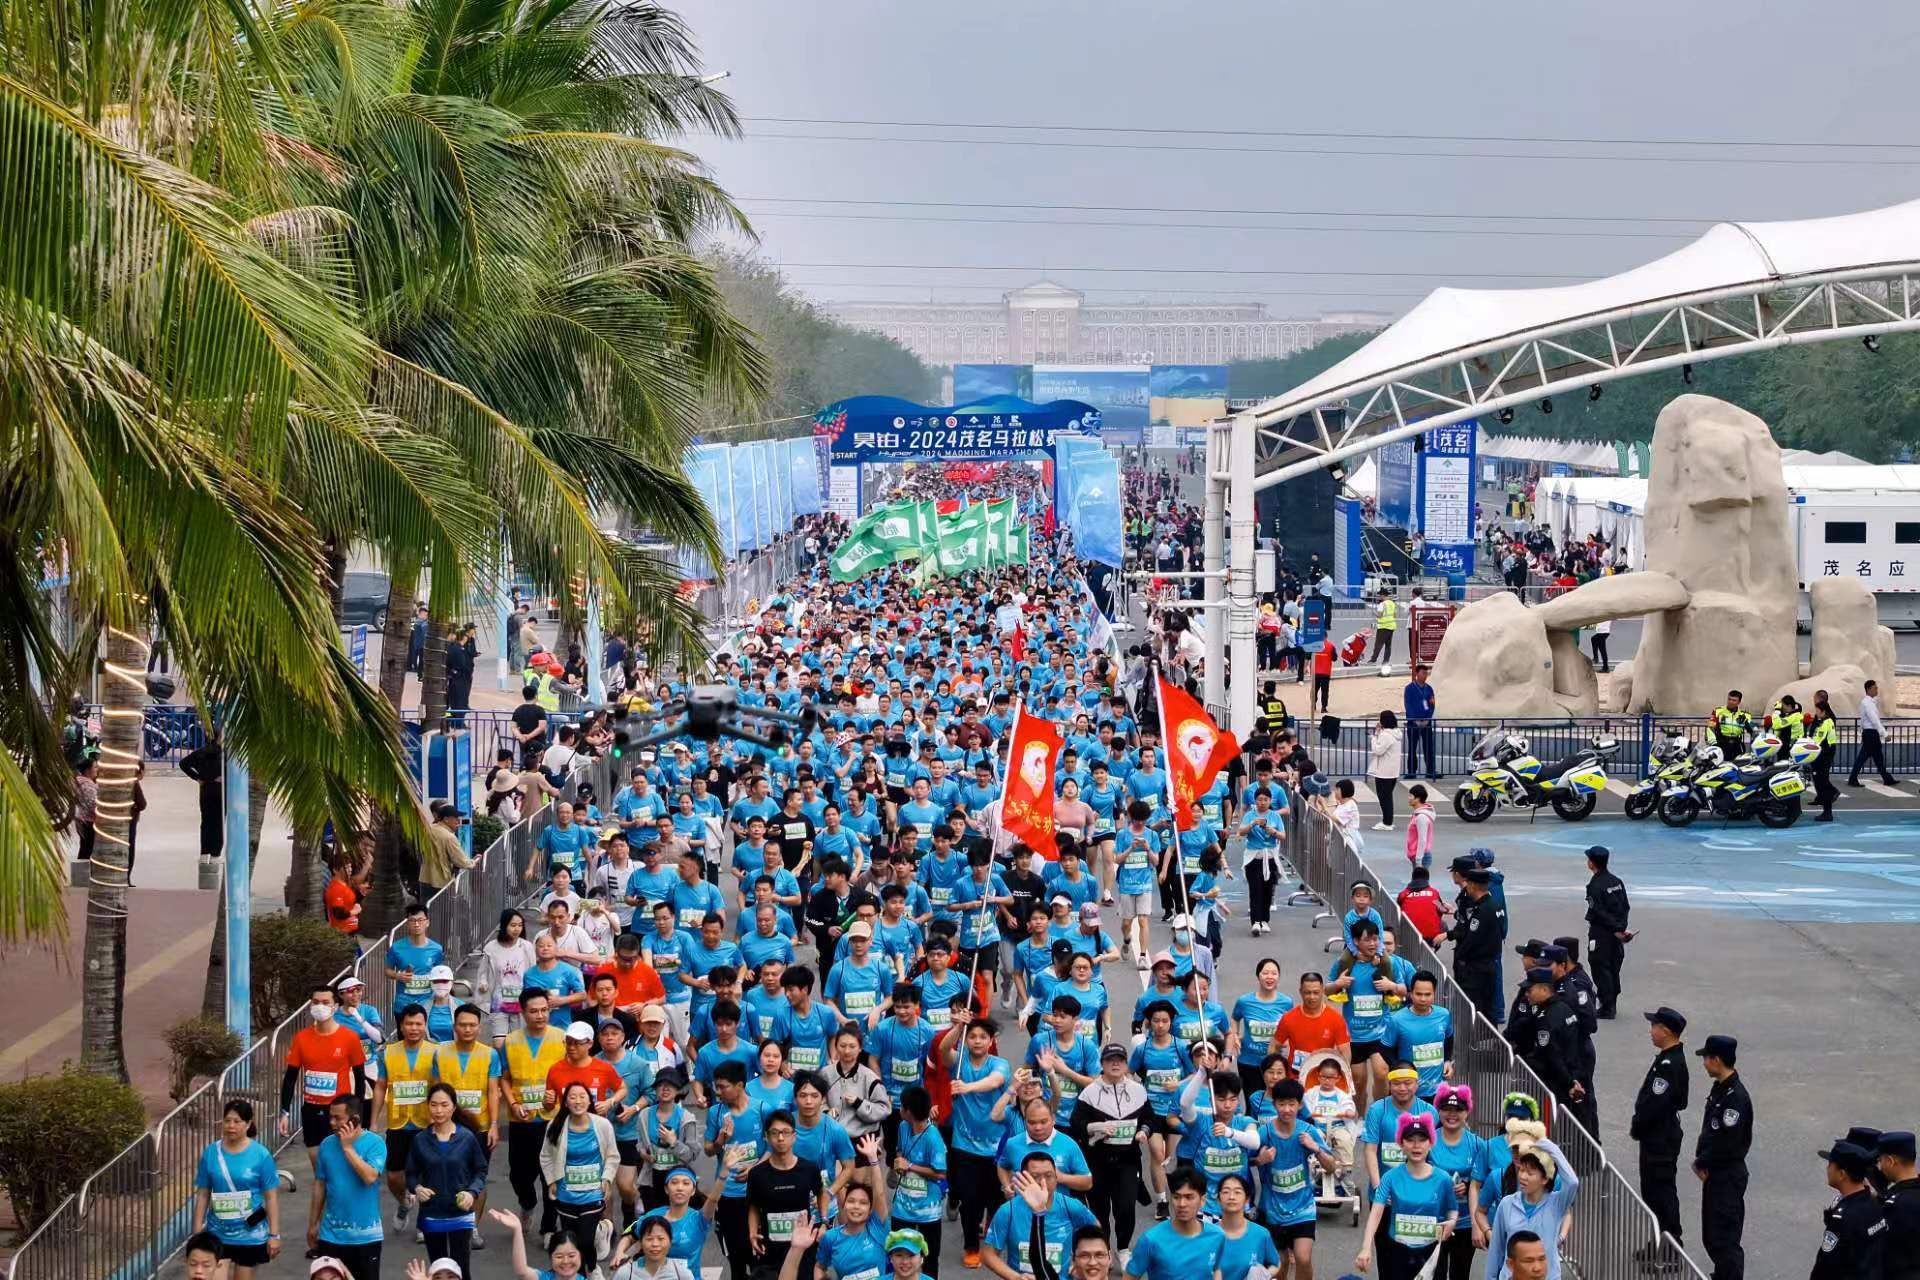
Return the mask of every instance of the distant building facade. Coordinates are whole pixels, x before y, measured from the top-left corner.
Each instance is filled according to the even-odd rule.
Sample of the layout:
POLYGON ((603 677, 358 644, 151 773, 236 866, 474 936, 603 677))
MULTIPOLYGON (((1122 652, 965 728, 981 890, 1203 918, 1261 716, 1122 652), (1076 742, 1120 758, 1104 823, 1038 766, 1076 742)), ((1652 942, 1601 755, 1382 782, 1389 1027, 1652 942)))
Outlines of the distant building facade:
POLYGON ((1240 302, 1087 304, 1084 294, 1052 282, 1044 281, 1004 294, 1000 303, 832 302, 821 308, 839 322, 893 338, 931 366, 970 363, 1218 363, 1289 355, 1336 335, 1382 329, 1394 318, 1384 313, 1350 312, 1327 314, 1315 319, 1269 318, 1264 303, 1240 302))

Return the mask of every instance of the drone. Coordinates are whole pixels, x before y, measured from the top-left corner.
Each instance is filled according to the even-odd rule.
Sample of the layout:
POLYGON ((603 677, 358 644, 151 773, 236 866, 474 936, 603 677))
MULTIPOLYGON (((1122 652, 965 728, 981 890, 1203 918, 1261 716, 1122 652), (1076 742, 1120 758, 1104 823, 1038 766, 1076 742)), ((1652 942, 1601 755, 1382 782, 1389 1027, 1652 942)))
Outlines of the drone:
POLYGON ((812 736, 822 723, 816 705, 804 703, 798 712, 787 712, 764 706, 741 707, 735 687, 717 683, 692 686, 686 695, 649 714, 632 713, 622 705, 612 708, 615 753, 654 746, 678 737, 691 737, 702 742, 714 742, 725 736, 776 751, 794 738, 787 728, 797 729, 801 737, 812 736), (634 738, 618 727, 631 716, 660 726, 634 738), (763 726, 748 721, 765 721, 763 726))

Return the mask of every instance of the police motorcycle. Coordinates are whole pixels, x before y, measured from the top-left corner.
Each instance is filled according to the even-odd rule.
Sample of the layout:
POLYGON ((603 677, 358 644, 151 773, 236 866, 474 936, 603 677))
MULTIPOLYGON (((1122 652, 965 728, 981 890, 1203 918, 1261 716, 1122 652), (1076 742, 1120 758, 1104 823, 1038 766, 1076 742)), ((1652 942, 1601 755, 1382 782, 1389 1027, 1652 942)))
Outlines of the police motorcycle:
POLYGON ((1529 753, 1528 739, 1522 734, 1497 728, 1480 741, 1469 754, 1470 774, 1455 792, 1453 810, 1465 822, 1476 823, 1488 819, 1502 805, 1536 811, 1547 806, 1565 820, 1578 821, 1591 815, 1608 780, 1604 765, 1618 751, 1618 740, 1605 734, 1595 736, 1588 746, 1548 765, 1529 753))
POLYGON ((1801 815, 1807 783, 1804 771, 1819 755, 1819 745, 1810 738, 1799 738, 1782 754, 1783 742, 1771 732, 1756 736, 1746 753, 1726 762, 1719 747, 1707 743, 1693 753, 1701 768, 1690 780, 1677 780, 1663 791, 1657 810, 1662 823, 1673 828, 1686 827, 1704 812, 1726 819, 1755 817, 1768 828, 1783 829, 1793 826, 1801 815))
POLYGON ((1692 741, 1684 735, 1675 735, 1657 742, 1651 749, 1648 763, 1649 775, 1634 786, 1625 799, 1625 814, 1629 819, 1640 820, 1653 815, 1665 790, 1674 785, 1691 779, 1700 768, 1692 741))

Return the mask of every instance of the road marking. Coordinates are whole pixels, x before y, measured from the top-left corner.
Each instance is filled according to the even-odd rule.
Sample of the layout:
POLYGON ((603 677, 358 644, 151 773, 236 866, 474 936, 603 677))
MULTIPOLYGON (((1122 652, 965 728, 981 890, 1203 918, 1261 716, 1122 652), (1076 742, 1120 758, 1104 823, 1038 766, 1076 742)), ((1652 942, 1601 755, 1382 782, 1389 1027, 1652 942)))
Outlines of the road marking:
MULTIPOLYGON (((123 1004, 144 987, 165 976, 170 970, 196 952, 203 952, 211 940, 214 926, 210 923, 180 939, 127 974, 123 994, 123 1004)), ((34 1055, 80 1028, 82 1006, 76 1003, 0 1054, 0 1073, 11 1073, 16 1066, 23 1065, 34 1055)))
POLYGON ((1905 799, 1910 797, 1911 793, 1903 792, 1897 787, 1863 779, 1862 785, 1868 790, 1882 796, 1905 799))

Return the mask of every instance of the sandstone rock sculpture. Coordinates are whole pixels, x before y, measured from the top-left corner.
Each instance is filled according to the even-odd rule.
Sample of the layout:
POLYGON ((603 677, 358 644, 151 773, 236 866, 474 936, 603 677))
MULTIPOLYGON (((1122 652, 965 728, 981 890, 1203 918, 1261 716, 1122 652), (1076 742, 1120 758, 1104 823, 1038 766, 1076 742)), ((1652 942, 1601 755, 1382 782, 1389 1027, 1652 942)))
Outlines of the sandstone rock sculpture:
POLYGON ((1839 665, 1854 665, 1881 685, 1883 711, 1892 709, 1891 692, 1895 689, 1894 636, 1892 630, 1878 624, 1877 606, 1872 592, 1858 578, 1822 578, 1811 583, 1809 590, 1812 613, 1812 644, 1809 670, 1817 674, 1839 665))
POLYGON ((1792 695, 1803 708, 1814 705, 1816 691, 1826 689, 1835 715, 1843 719, 1857 715, 1868 675, 1861 667, 1851 664, 1836 664, 1817 673, 1791 682, 1775 691, 1766 705, 1770 707, 1783 695, 1792 695))
POLYGON ((1630 707, 1633 690, 1633 663, 1629 660, 1615 663, 1611 672, 1600 678, 1602 687, 1602 711, 1608 713, 1625 713, 1630 707))
POLYGON ((1666 573, 1647 571, 1594 579, 1538 606, 1535 613, 1549 630, 1569 630, 1592 626, 1604 620, 1632 617, 1684 607, 1690 600, 1688 589, 1666 573))
POLYGON ((1669 574, 1690 592, 1687 606, 1648 617, 1635 657, 1633 709, 1655 709, 1664 714, 1706 714, 1733 685, 1751 690, 1779 688, 1798 675, 1794 630, 1798 585, 1787 517, 1787 495, 1779 450, 1764 422, 1745 410, 1707 396, 1680 395, 1663 409, 1656 423, 1645 520, 1648 570, 1669 574))
POLYGON ((1491 718, 1563 713, 1554 693, 1554 663, 1547 632, 1534 614, 1511 593, 1501 592, 1467 605, 1452 619, 1430 675, 1439 708, 1455 709, 1444 713, 1491 718))

